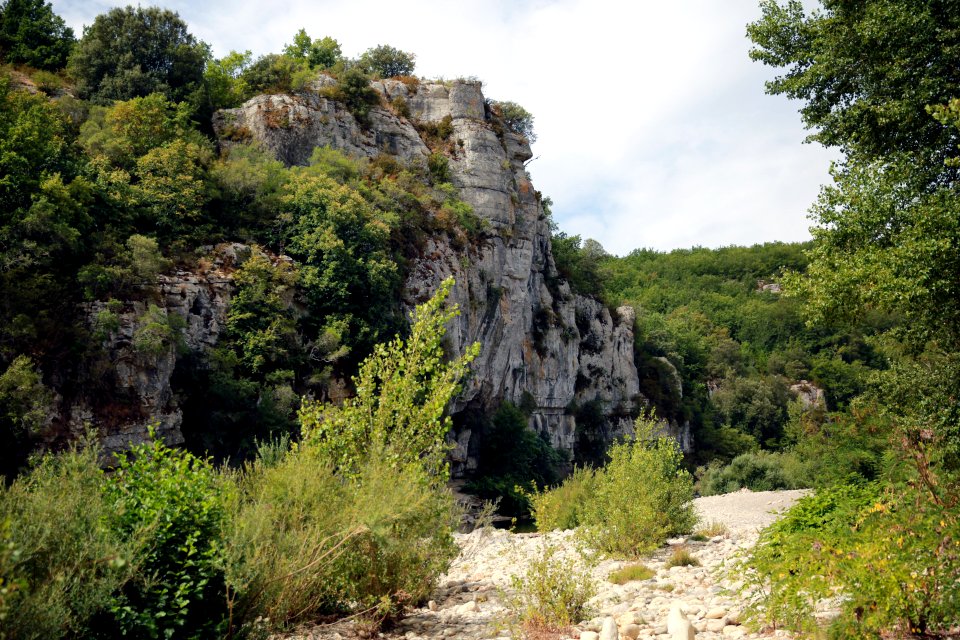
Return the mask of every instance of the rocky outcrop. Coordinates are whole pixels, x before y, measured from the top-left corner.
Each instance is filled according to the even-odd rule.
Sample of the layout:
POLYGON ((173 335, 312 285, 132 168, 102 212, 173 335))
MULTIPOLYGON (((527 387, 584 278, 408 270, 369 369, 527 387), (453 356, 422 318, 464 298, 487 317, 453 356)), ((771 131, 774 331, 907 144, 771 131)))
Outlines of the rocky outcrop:
POLYGON ((109 387, 109 393, 101 394, 94 388, 84 389, 65 411, 67 429, 72 437, 80 436, 88 427, 96 427, 100 444, 107 455, 122 451, 147 440, 150 427, 169 445, 181 444, 184 440, 180 428, 183 418, 172 380, 178 358, 189 352, 201 352, 216 345, 224 326, 233 288, 230 272, 250 254, 250 248, 236 243, 210 248, 210 259, 202 261, 196 272, 178 270, 174 274, 160 276, 156 285, 144 286, 140 300, 128 302, 117 309, 104 302, 89 303, 86 310, 92 333, 102 340, 102 357, 92 365, 97 371, 91 372, 89 384, 109 387))
MULTIPOLYGON (((533 407, 530 425, 562 450, 573 451, 577 437, 576 408, 588 402, 599 403, 607 420, 607 437, 632 429, 631 415, 642 401, 633 353, 633 311, 627 307, 612 311, 593 299, 575 295, 558 274, 551 255, 549 223, 524 165, 532 156, 528 142, 499 123, 484 98, 479 82, 461 81, 412 85, 389 80, 373 83, 385 103, 405 105, 405 117, 383 106, 371 109, 368 126, 362 127, 343 106, 323 96, 322 85, 298 95, 260 95, 238 108, 218 113, 213 124, 225 145, 237 140, 255 139, 287 164, 306 164, 315 146, 327 145, 354 156, 373 157, 386 152, 408 163, 424 163, 431 152, 415 125, 448 121, 452 129, 449 162, 451 181, 488 228, 481 242, 461 250, 442 237, 433 237, 409 272, 404 303, 408 308, 428 298, 444 278, 453 276, 457 283, 451 296, 462 312, 448 333, 452 351, 461 352, 466 345, 479 340, 483 349, 453 411, 490 410, 505 400, 533 407)), ((476 434, 457 432, 454 471, 464 472, 474 464, 476 434)))

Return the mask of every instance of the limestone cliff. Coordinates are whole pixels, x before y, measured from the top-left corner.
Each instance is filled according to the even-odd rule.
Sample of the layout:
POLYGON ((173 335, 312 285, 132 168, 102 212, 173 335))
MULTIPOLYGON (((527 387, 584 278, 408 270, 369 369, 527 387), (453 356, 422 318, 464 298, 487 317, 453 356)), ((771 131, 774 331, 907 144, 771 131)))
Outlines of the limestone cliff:
MULTIPOLYGON (((450 122, 453 133, 449 162, 451 179, 462 197, 487 224, 488 231, 477 245, 458 250, 443 237, 431 238, 405 283, 405 307, 427 299, 443 278, 452 275, 458 282, 451 298, 461 306, 461 316, 449 334, 453 349, 460 352, 465 345, 479 340, 483 351, 474 364, 475 373, 454 405, 454 411, 493 409, 504 400, 533 407, 531 426, 547 436, 556 447, 572 452, 577 436, 575 408, 591 402, 607 417, 604 438, 631 429, 630 415, 642 401, 633 354, 633 310, 625 307, 612 312, 595 300, 575 295, 558 275, 551 253, 549 222, 523 164, 533 156, 526 140, 503 126, 489 108, 478 82, 427 83, 413 86, 390 79, 373 84, 386 103, 405 104, 406 117, 382 106, 371 110, 368 126, 362 127, 342 105, 323 97, 316 89, 295 95, 261 95, 237 109, 220 112, 213 123, 224 144, 237 137, 256 140, 288 164, 305 164, 315 146, 327 145, 353 156, 372 157, 387 152, 408 163, 424 163, 431 152, 418 131, 426 123, 450 122)), ((456 435, 455 472, 467 471, 474 463, 475 435, 464 430, 456 435)))
MULTIPOLYGON (((625 307, 612 311, 594 299, 576 295, 558 274, 551 253, 550 224, 523 164, 532 157, 528 142, 505 127, 490 108, 477 82, 408 84, 389 80, 373 84, 387 106, 374 107, 363 127, 341 103, 322 97, 324 81, 297 95, 259 95, 238 108, 217 113, 213 125, 224 147, 238 140, 256 140, 288 165, 306 164, 315 147, 327 145, 353 156, 370 157, 389 153, 405 163, 425 164, 432 151, 420 132, 441 123, 452 132, 443 150, 448 156, 451 182, 486 225, 478 240, 466 246, 443 235, 431 236, 408 270, 403 299, 396 304, 408 310, 431 295, 445 277, 453 276, 457 283, 451 297, 462 312, 448 332, 450 351, 461 352, 467 344, 480 341, 483 350, 473 366, 474 373, 452 407, 455 417, 494 410, 506 400, 531 410, 530 426, 546 436, 555 447, 573 453, 582 437, 600 443, 632 429, 632 416, 642 404, 633 348, 633 310, 625 307)), ((195 267, 164 276, 154 285, 145 285, 137 300, 112 309, 95 302, 85 310, 92 330, 102 342, 102 357, 88 376, 91 387, 69 395, 60 409, 67 432, 75 436, 89 424, 95 426, 108 453, 143 440, 151 423, 170 444, 183 441, 181 401, 190 388, 177 388, 173 381, 178 362, 186 353, 202 354, 218 342, 234 288, 231 274, 250 248, 228 244, 198 252, 206 257, 195 267), (174 328, 172 334, 145 350, 140 343, 151 322, 174 328), (100 394, 95 387, 101 380, 111 390, 100 394), (110 326, 95 326, 106 316, 110 326)), ((453 457, 455 474, 468 473, 475 465, 478 435, 465 426, 469 420, 458 420, 453 457)))

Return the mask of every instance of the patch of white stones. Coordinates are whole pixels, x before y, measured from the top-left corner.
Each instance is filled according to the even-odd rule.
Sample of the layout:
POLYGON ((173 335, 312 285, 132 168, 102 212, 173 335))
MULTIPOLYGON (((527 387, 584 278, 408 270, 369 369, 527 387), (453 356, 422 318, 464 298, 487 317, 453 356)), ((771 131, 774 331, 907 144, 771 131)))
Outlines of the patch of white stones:
MULTIPOLYGON (((598 594, 588 603, 595 616, 576 625, 566 637, 584 640, 634 640, 641 638, 668 640, 696 640, 792 637, 781 630, 753 634, 741 625, 741 610, 724 567, 740 552, 755 545, 759 530, 804 492, 741 492, 696 500, 702 521, 724 523, 729 532, 700 542, 682 538, 674 539, 642 562, 655 573, 650 579, 617 585, 608 581, 609 574, 627 563, 608 559, 595 564, 592 571, 598 594), (667 561, 675 546, 683 544, 700 565, 667 567, 667 561)), ((459 638, 470 640, 511 638, 514 634, 507 623, 511 614, 504 601, 511 596, 511 575, 523 575, 528 561, 539 555, 545 542, 557 547, 565 554, 578 558, 582 552, 572 531, 537 534, 514 534, 506 531, 486 529, 456 536, 461 551, 427 606, 411 612, 395 629, 378 635, 385 638, 412 640, 459 638)), ((318 628, 296 636, 303 640, 334 640, 353 636, 350 626, 318 628)))

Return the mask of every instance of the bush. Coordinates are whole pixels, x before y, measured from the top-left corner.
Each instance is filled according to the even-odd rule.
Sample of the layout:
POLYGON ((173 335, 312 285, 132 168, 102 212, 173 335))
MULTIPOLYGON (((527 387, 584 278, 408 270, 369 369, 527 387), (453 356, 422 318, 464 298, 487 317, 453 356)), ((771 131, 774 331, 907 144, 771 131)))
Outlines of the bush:
POLYGON ((227 577, 231 592, 232 619, 239 628, 268 617, 270 625, 278 628, 316 619, 324 615, 360 614, 378 620, 395 615, 405 606, 424 601, 457 551, 451 534, 458 520, 451 494, 436 486, 419 465, 407 465, 397 470, 384 450, 372 449, 354 477, 346 480, 335 472, 332 462, 312 447, 300 447, 271 466, 259 461, 244 473, 241 485, 243 493, 227 536, 227 577))
POLYGON ((380 103, 380 96, 370 85, 370 79, 361 68, 351 67, 342 74, 336 86, 324 88, 321 93, 326 97, 343 103, 361 126, 369 126, 369 110, 380 103))
POLYGON ((733 459, 729 465, 723 466, 715 462, 707 466, 700 475, 698 482, 699 493, 705 496, 729 493, 746 487, 752 491, 767 491, 781 489, 796 488, 797 484, 789 476, 784 464, 789 455, 761 451, 742 454, 733 459))
POLYGON ((644 564, 636 563, 631 563, 611 573, 608 577, 608 581, 615 584, 622 585, 632 581, 640 581, 647 580, 656 576, 655 572, 644 564))
POLYGON ((91 623, 96 615, 108 610, 114 594, 129 578, 134 568, 135 542, 130 538, 119 536, 107 524, 114 508, 103 492, 104 477, 97 463, 97 450, 90 448, 83 451, 71 450, 57 457, 47 456, 8 488, 0 485, 0 638, 44 639, 66 637, 89 637, 91 623))
POLYGON ((538 530, 543 531, 559 529, 573 529, 581 524, 583 508, 593 495, 594 471, 587 467, 578 467, 561 485, 550 490, 536 493, 531 496, 532 511, 538 530))
POLYGON ((509 101, 504 102, 493 102, 494 109, 498 111, 506 126, 515 133, 524 137, 531 143, 535 142, 537 138, 533 128, 534 116, 519 104, 509 101))
POLYGON ((530 495, 528 491, 531 486, 538 490, 557 481, 563 458, 544 437, 536 433, 528 424, 528 416, 511 403, 504 403, 498 409, 491 422, 483 426, 484 434, 481 440, 476 477, 464 489, 485 499, 500 499, 499 509, 502 514, 517 517, 529 516, 530 511, 530 495))
POLYGON ((564 554, 560 546, 544 539, 538 555, 529 561, 525 576, 511 575, 511 583, 514 593, 507 603, 520 627, 525 631, 542 630, 562 630, 588 617, 587 602, 596 594, 596 585, 592 577, 589 566, 584 565, 583 557, 564 554))
POLYGON ((122 634, 146 638, 207 638, 222 629, 226 613, 220 539, 226 513, 225 500, 231 487, 221 480, 209 462, 155 441, 132 447, 127 457, 122 459, 107 485, 107 498, 112 510, 110 525, 122 539, 141 539, 135 576, 117 596, 111 608, 122 634))
POLYGON ((690 531, 696 523, 696 515, 692 505, 693 489, 691 475, 681 467, 682 455, 677 444, 672 438, 656 435, 657 424, 650 419, 641 417, 636 421, 636 440, 612 446, 609 451, 610 462, 595 474, 591 496, 582 506, 581 519, 583 535, 594 548, 612 554, 633 557, 654 549, 669 536, 690 531))
POLYGON ((960 624, 960 566, 955 541, 960 539, 960 511, 955 500, 940 505, 924 497, 925 490, 912 485, 902 485, 881 491, 875 483, 861 486, 849 485, 820 490, 800 500, 781 520, 765 530, 751 556, 733 570, 747 578, 743 592, 750 606, 748 612, 754 622, 775 624, 810 633, 818 628, 814 613, 822 600, 841 601, 841 615, 830 628, 831 638, 877 637, 885 630, 897 630, 905 634, 939 632, 960 624))
POLYGON ((700 561, 693 556, 689 550, 689 549, 683 546, 675 547, 665 562, 667 568, 687 566, 700 566, 700 561))
POLYGON ((270 452, 271 466, 260 460, 241 476, 242 490, 228 534, 227 572, 233 621, 240 626, 252 624, 258 618, 269 618, 272 626, 284 626, 326 614, 356 614, 378 621, 398 613, 404 605, 417 603, 428 595, 456 552, 451 533, 457 521, 453 499, 447 488, 446 437, 451 421, 443 415, 479 345, 470 346, 464 356, 445 364, 442 343, 446 325, 458 311, 441 309, 454 281, 448 279, 430 301, 417 308, 410 338, 379 346, 363 364, 355 384, 358 395, 341 406, 305 403, 300 416, 305 439, 295 450, 283 456, 270 452))

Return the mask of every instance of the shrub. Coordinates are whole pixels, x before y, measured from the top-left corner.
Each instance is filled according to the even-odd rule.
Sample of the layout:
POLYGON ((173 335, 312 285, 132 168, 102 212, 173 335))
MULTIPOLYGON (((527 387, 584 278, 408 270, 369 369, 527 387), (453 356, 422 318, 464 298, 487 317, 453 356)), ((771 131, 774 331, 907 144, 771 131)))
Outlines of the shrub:
POLYGON ((955 502, 942 504, 920 499, 925 490, 908 484, 881 490, 875 484, 860 486, 849 485, 818 490, 815 494, 801 499, 782 519, 764 531, 754 552, 734 570, 748 578, 743 590, 749 604, 748 614, 755 622, 770 622, 809 633, 817 629, 814 613, 821 600, 840 598, 841 614, 829 630, 832 637, 876 637, 886 630, 923 634, 952 628, 960 622, 960 568, 955 541, 960 538, 960 514, 955 502))
POLYGON ((8 487, 0 486, 0 638, 40 639, 89 636, 92 618, 110 607, 113 595, 129 578, 134 567, 135 545, 131 538, 119 537, 107 525, 113 506, 103 493, 103 474, 97 465, 97 449, 89 448, 83 451, 73 449, 59 456, 47 456, 8 487))
POLYGON ((454 284, 453 278, 447 278, 430 301, 417 307, 410 335, 405 341, 398 337, 386 344, 378 345, 361 366, 359 376, 353 380, 358 394, 340 405, 305 402, 299 413, 305 440, 335 465, 338 472, 346 476, 354 475, 370 450, 381 450, 398 467, 416 462, 434 474, 438 483, 444 483, 448 474, 445 436, 451 425, 449 416, 445 416, 446 407, 456 392, 469 364, 479 354, 479 343, 470 345, 462 356, 446 364, 443 343, 446 324, 459 314, 458 308, 444 310, 443 305, 454 284))
POLYGON ((608 581, 615 584, 622 585, 632 581, 640 581, 647 580, 655 576, 655 572, 644 564, 636 563, 628 564, 613 572, 608 577, 608 581))
POLYGON ((370 85, 370 78, 359 67, 351 67, 342 74, 336 86, 324 88, 321 93, 327 98, 342 102, 360 124, 366 127, 369 123, 369 113, 371 108, 379 104, 380 96, 370 85))
POLYGON ((499 499, 500 513, 517 517, 528 516, 530 511, 529 487, 540 489, 558 480, 558 470, 563 461, 561 454, 552 447, 550 442, 530 428, 527 415, 511 403, 503 403, 494 415, 491 423, 484 425, 484 436, 481 440, 476 478, 467 485, 466 490, 486 499, 499 499))
POLYGON ((116 597, 111 609, 122 634, 148 638, 184 638, 209 637, 219 630, 225 619, 224 586, 220 553, 220 536, 226 512, 224 501, 230 490, 229 484, 222 482, 210 463, 183 451, 172 449, 157 440, 133 447, 107 482, 107 498, 113 512, 109 520, 113 529, 124 539, 140 539, 137 574, 116 597))
POLYGON ((450 182, 450 176, 449 161, 446 156, 439 152, 432 152, 427 160, 427 167, 434 183, 450 182))
POLYGON ((538 530, 543 531, 558 529, 573 529, 582 523, 582 512, 586 503, 593 495, 594 471, 586 467, 579 467, 558 486, 550 490, 536 493, 531 496, 532 511, 538 530))
POLYGON ((796 487, 796 483, 792 481, 784 470, 785 454, 762 451, 740 454, 725 467, 715 462, 707 466, 700 476, 698 486, 700 494, 707 496, 733 492, 746 487, 753 491, 766 491, 796 487))
POLYGON ((25 355, 18 355, 0 375, 0 475, 0 483, 4 474, 11 479, 27 459, 33 440, 37 435, 49 412, 54 399, 53 394, 42 382, 42 377, 31 358, 25 355))
POLYGON ((227 574, 234 625, 249 625, 260 616, 278 627, 325 614, 341 615, 349 613, 381 620, 426 597, 456 552, 451 533, 457 521, 453 500, 445 485, 448 478, 445 437, 451 422, 443 414, 470 362, 479 349, 476 344, 452 363, 445 363, 442 342, 445 326, 458 311, 441 309, 454 281, 447 279, 432 300, 417 308, 410 338, 379 346, 363 364, 355 383, 358 395, 339 406, 305 402, 300 414, 305 440, 292 452, 255 463, 241 477, 241 494, 228 533, 227 574))
POLYGON ((533 127, 534 116, 528 111, 518 104, 510 101, 503 102, 493 102, 494 109, 498 112, 504 123, 511 131, 526 138, 531 144, 537 140, 533 127))
POLYGON ((652 419, 641 417, 636 422, 636 440, 615 445, 609 449, 610 462, 595 474, 591 498, 585 501, 581 514, 584 538, 598 550, 617 555, 634 556, 654 549, 670 535, 689 532, 696 523, 696 515, 692 505, 693 489, 691 475, 681 467, 682 455, 677 444, 672 438, 656 435, 657 425, 652 419))
POLYGON ((596 594, 596 585, 582 555, 565 554, 559 545, 544 539, 537 556, 531 559, 523 576, 512 575, 510 581, 514 593, 507 600, 508 607, 512 610, 515 622, 524 630, 539 629, 561 630, 572 625, 588 616, 587 602, 596 594))
POLYGON ((227 535, 227 577, 234 623, 240 627, 268 617, 271 626, 282 627, 328 615, 360 614, 379 620, 398 613, 403 606, 424 600, 457 551, 451 535, 457 519, 452 496, 434 483, 417 464, 396 468, 383 450, 373 449, 350 480, 338 475, 330 461, 314 448, 301 446, 270 466, 261 460, 245 472, 241 481, 242 497, 227 535))
POLYGON ((729 529, 727 525, 719 521, 710 521, 710 522, 702 524, 695 530, 694 535, 698 535, 707 538, 711 538, 722 535, 724 536, 729 533, 729 529))

